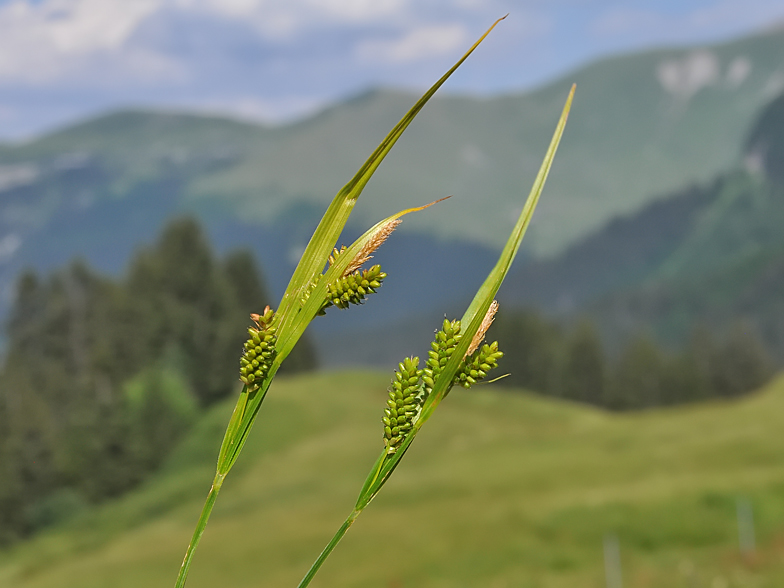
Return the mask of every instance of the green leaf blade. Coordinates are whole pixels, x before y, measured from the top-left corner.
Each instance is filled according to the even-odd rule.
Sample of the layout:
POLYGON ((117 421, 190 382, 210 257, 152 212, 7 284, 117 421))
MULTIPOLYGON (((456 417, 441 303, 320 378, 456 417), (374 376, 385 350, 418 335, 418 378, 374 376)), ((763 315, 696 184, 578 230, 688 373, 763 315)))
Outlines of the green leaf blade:
POLYGON ((394 127, 353 177, 336 195, 317 227, 288 285, 278 310, 289 316, 288 309, 301 298, 303 291, 322 270, 328 256, 338 239, 362 191, 383 160, 412 121, 436 92, 482 42, 503 17, 495 22, 469 49, 415 104, 394 127))
POLYGON ((576 87, 573 85, 568 96, 549 146, 522 211, 502 251, 496 264, 480 287, 461 320, 462 328, 462 337, 455 351, 435 383, 433 390, 422 409, 422 413, 412 434, 429 418, 435 408, 451 388, 453 380, 474 336, 477 332, 500 286, 505 278, 518 251, 523 237, 529 225, 551 167, 567 121, 576 87))

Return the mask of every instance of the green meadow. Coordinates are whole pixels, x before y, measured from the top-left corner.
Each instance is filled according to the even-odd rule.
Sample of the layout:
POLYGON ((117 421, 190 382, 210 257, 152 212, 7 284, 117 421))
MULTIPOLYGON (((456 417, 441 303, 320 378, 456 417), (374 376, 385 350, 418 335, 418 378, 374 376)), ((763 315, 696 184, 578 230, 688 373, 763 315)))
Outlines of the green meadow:
MULTIPOLYGON (((624 587, 772 587, 784 584, 784 377, 744 399, 617 415, 493 385, 453 391, 421 433, 385 489, 359 519, 314 580, 313 587, 548 587, 605 587, 603 541, 608 533, 619 538, 624 587), (757 551, 746 556, 739 553, 736 508, 738 497, 753 504, 757 551)), ((381 423, 389 376, 373 372, 338 372, 277 379, 244 452, 228 478, 191 569, 189 588, 294 587, 351 509, 366 474, 382 447, 381 423)), ((207 413, 154 477, 136 490, 97 509, 73 513, 64 522, 0 555, 0 586, 7 588, 171 587, 213 475, 218 446, 233 403, 231 398, 207 413)))

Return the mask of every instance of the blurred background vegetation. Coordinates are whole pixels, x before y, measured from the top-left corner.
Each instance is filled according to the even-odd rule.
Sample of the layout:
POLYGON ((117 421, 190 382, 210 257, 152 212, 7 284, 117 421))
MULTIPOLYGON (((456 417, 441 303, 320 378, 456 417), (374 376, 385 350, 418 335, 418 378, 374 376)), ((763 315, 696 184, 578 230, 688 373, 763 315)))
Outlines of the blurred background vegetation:
MULTIPOLYGON (((0 447, 4 481, 0 489, 0 526, 3 542, 24 536, 77 508, 119 495, 138 484, 166 458, 163 448, 170 447, 190 428, 203 410, 237 390, 238 351, 247 337, 248 316, 261 301, 272 302, 251 254, 244 249, 217 260, 197 223, 190 218, 171 222, 154 245, 140 250, 131 261, 126 277, 116 281, 100 276, 79 260, 43 278, 28 270, 18 278, 16 301, 8 319, 6 358, 0 382, 0 447)), ((317 363, 311 342, 306 338, 293 354, 281 373, 313 370, 317 363)))
MULTIPOLYGON (((226 488, 190 581, 194 585, 290 585, 297 581, 352 502, 357 485, 381 444, 380 421, 388 370, 408 354, 422 354, 445 313, 459 314, 492 264, 505 227, 519 209, 569 84, 578 82, 577 98, 555 166, 519 261, 501 291, 501 310, 490 334, 505 352, 502 382, 453 395, 393 481, 318 578, 326 586, 603 586, 605 537, 617 537, 627 586, 779 586, 784 578, 784 461, 781 448, 784 384, 775 376, 784 363, 784 32, 779 28, 708 47, 646 51, 596 61, 536 90, 488 97, 440 96, 428 106, 368 187, 343 243, 381 216, 449 194, 456 197, 405 222, 375 258, 389 275, 378 296, 348 313, 333 311, 317 321, 286 364, 282 381, 226 488), (757 543, 752 552, 738 548, 739 499, 752 508, 757 543), (382 567, 391 540, 412 556, 382 567), (250 516, 238 516, 237 504, 252 505, 250 516)), ((186 113, 126 110, 100 115, 27 140, 0 144, 0 317, 3 322, 0 379, 0 586, 162 586, 173 578, 205 492, 237 383, 238 358, 250 314, 276 303, 326 203, 414 99, 413 94, 385 89, 365 92, 294 123, 268 126, 186 113)))

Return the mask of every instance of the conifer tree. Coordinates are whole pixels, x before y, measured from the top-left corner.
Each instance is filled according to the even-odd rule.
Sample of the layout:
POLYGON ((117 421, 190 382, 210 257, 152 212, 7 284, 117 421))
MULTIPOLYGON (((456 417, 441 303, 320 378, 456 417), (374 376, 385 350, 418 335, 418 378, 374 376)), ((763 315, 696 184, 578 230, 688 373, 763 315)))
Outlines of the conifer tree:
POLYGON ((562 393, 564 397, 575 400, 596 405, 601 403, 604 395, 605 377, 605 359, 602 345, 593 323, 584 318, 567 338, 566 343, 562 380, 562 393))

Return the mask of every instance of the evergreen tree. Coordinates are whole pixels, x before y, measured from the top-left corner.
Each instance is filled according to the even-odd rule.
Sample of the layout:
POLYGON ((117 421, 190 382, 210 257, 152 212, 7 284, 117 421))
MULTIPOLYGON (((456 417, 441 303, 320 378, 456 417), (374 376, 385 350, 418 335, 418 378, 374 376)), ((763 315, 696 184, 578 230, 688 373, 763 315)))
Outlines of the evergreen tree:
POLYGON ((737 323, 730 331, 720 346, 715 349, 712 357, 710 375, 710 382, 715 396, 724 397, 734 397, 757 389, 772 375, 772 362, 761 344, 759 339, 748 325, 737 323))
POLYGON ((504 362, 510 373, 508 383, 529 389, 544 394, 556 394, 558 387, 560 358, 562 351, 562 335, 556 326, 545 321, 538 313, 531 311, 525 311, 504 314, 500 313, 492 327, 489 339, 503 341, 505 357, 504 362))
POLYGON ((567 398, 578 401, 597 405, 601 403, 604 396, 605 374, 605 359, 600 339, 593 324, 584 318, 567 338, 561 382, 562 395, 567 398))
MULTIPOLYGON (((134 257, 127 279, 117 283, 103 278, 78 261, 44 279, 29 271, 21 275, 7 325, 8 342, 4 368, 0 376, 0 542, 10 541, 52 521, 73 507, 120 494, 140 481, 166 457, 160 448, 170 446, 194 420, 196 407, 216 400, 237 389, 239 358, 251 311, 259 312, 271 301, 251 255, 245 251, 232 254, 222 263, 215 258, 199 226, 189 218, 169 224, 157 242, 134 257)), ((305 337, 299 345, 300 367, 312 368, 316 361, 305 337)))
POLYGON ((619 410, 657 406, 661 404, 666 383, 664 375, 665 371, 665 359, 660 351, 648 337, 640 335, 633 339, 623 352, 611 375, 606 391, 604 403, 608 408, 619 410))
POLYGON ((225 319, 229 314, 233 300, 232 292, 220 269, 198 224, 191 218, 176 220, 167 226, 155 246, 139 254, 132 265, 128 280, 128 289, 137 306, 135 313, 141 316, 143 348, 146 352, 145 364, 150 364, 165 353, 168 347, 176 347, 181 351, 186 363, 185 368, 201 403, 206 405, 225 395, 233 388, 227 376, 228 365, 224 350, 227 343, 225 319))

